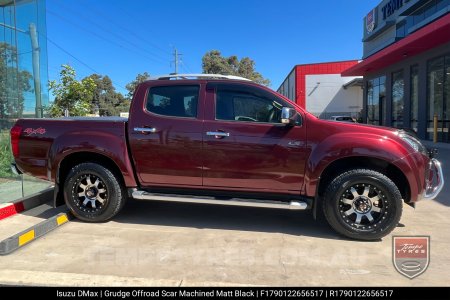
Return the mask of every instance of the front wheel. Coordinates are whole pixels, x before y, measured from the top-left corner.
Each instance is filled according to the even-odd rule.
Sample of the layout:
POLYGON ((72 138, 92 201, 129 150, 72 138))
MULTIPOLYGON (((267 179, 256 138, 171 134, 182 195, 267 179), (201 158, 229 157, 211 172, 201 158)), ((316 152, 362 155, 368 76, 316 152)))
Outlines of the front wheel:
POLYGON ((377 240, 389 234, 397 225, 401 217, 402 211, 402 196, 396 185, 386 176, 376 171, 365 169, 356 169, 345 172, 334 179, 325 191, 323 208, 325 217, 332 228, 338 232, 350 238, 362 240, 377 240))
POLYGON ((77 218, 84 221, 93 222, 101 222, 109 219, 116 215, 123 206, 126 200, 126 193, 124 188, 119 179, 109 170, 101 165, 89 162, 77 165, 70 170, 64 185, 64 196, 66 204, 77 218))

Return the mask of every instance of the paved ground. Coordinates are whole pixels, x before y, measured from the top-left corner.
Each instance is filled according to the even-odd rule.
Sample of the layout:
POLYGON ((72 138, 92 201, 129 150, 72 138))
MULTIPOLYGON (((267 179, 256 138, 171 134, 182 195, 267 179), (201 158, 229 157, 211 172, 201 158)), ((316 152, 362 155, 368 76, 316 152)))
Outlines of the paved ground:
MULTIPOLYGON (((450 270, 450 230, 450 169, 445 170, 448 184, 437 200, 421 202, 416 209, 405 206, 401 225, 394 231, 393 235, 431 235, 431 262, 427 271, 416 279, 410 280, 397 273, 393 266, 391 255, 392 234, 379 242, 361 242, 346 240, 337 235, 324 223, 313 221, 309 213, 262 209, 130 201, 122 213, 112 221, 102 224, 89 224, 73 221, 42 238, 8 256, 0 257, 0 283, 15 284, 60 285, 163 285, 167 286, 210 285, 305 285, 322 286, 326 285, 413 286, 449 286, 450 270)), ((40 209, 0 221, 0 238, 6 237, 13 228, 20 230, 49 216, 50 212, 40 209)), ((450 149, 444 149, 439 153, 445 167, 450 165, 450 149)))

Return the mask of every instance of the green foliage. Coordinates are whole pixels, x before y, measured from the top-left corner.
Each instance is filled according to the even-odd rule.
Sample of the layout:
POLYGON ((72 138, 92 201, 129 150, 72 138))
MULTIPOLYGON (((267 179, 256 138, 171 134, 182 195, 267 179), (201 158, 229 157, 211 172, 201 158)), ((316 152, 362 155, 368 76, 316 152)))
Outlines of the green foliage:
POLYGON ((137 85, 147 80, 150 76, 150 74, 146 72, 145 72, 141 74, 138 74, 134 80, 126 85, 126 89, 128 90, 127 98, 131 101, 132 98, 137 85))
POLYGON ((223 57, 220 51, 216 50, 213 50, 208 52, 203 56, 202 61, 202 65, 203 73, 210 74, 219 74, 240 76, 246 78, 263 85, 270 86, 270 80, 263 77, 260 73, 255 70, 255 62, 248 57, 244 57, 240 61, 237 56, 223 57))
POLYGON ((84 116, 91 112, 92 104, 92 100, 96 89, 96 85, 93 79, 88 76, 80 81, 76 80, 76 72, 70 65, 62 65, 62 69, 60 73, 60 78, 59 82, 55 81, 50 81, 49 84, 50 89, 55 97, 54 101, 48 110, 51 117, 59 117, 64 115, 65 109, 68 109, 70 116, 84 116))
POLYGON ((32 90, 30 82, 33 76, 29 72, 22 70, 18 71, 17 58, 17 49, 8 43, 0 42, 0 119, 20 118, 22 116, 24 105, 24 93, 32 90))
POLYGON ((14 175, 10 169, 10 165, 13 160, 13 156, 11 150, 9 132, 8 130, 2 130, 4 131, 0 131, 0 178, 6 178, 13 177, 14 175))
POLYGON ((124 97, 121 93, 116 92, 115 88, 111 80, 107 75, 103 76, 98 74, 93 74, 86 78, 92 79, 96 86, 93 96, 91 107, 91 112, 94 113, 98 111, 100 116, 118 116, 122 112, 128 112, 129 110, 130 101, 124 97))

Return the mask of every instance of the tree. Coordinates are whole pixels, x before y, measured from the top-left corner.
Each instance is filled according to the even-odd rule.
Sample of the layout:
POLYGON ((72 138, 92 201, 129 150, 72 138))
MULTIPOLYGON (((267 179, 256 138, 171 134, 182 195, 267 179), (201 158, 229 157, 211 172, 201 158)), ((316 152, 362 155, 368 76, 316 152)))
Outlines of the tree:
POLYGON ((202 61, 202 65, 203 73, 210 74, 219 74, 240 76, 251 80, 258 83, 268 86, 270 85, 270 80, 263 77, 260 73, 255 70, 255 62, 248 57, 244 57, 240 61, 237 56, 233 55, 229 57, 223 57, 220 51, 216 50, 213 50, 208 52, 203 56, 202 61))
POLYGON ((62 65, 62 69, 60 72, 60 78, 59 82, 55 81, 50 81, 49 84, 50 89, 55 97, 54 101, 50 106, 48 110, 51 117, 57 117, 64 116, 64 112, 67 108, 70 116, 84 116, 91 112, 92 101, 96 88, 96 84, 92 78, 87 77, 79 81, 76 78, 76 72, 70 65, 62 65))
POLYGON ((32 76, 28 71, 22 70, 17 70, 18 66, 17 61, 17 49, 8 43, 0 42, 0 119, 18 118, 22 117, 24 106, 24 92, 32 92, 32 88, 30 83, 32 76))
POLYGON ((145 72, 141 74, 140 73, 137 75, 135 79, 126 85, 126 88, 128 91, 127 97, 130 102, 132 98, 137 85, 149 79, 150 75, 149 73, 145 72))
POLYGON ((110 78, 106 75, 93 74, 85 78, 89 78, 93 80, 96 86, 93 96, 91 104, 91 112, 94 113, 98 112, 100 116, 118 116, 121 112, 128 111, 130 103, 121 93, 116 92, 115 88, 110 78))

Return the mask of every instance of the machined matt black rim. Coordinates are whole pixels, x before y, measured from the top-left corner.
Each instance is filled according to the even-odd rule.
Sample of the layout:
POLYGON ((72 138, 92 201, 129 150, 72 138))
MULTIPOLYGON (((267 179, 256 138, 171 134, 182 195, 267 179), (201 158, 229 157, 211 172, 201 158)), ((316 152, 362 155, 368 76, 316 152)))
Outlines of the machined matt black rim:
POLYGON ((73 187, 73 198, 76 206, 81 210, 88 213, 98 212, 104 208, 107 202, 108 198, 108 193, 107 188, 105 184, 101 178, 95 175, 91 174, 82 174, 76 181, 73 187))
POLYGON ((373 185, 364 183, 358 183, 360 184, 355 184, 347 188, 342 194, 339 199, 339 211, 341 217, 347 225, 359 230, 372 230, 376 228, 386 219, 389 209, 389 204, 386 196, 381 189, 373 185))

